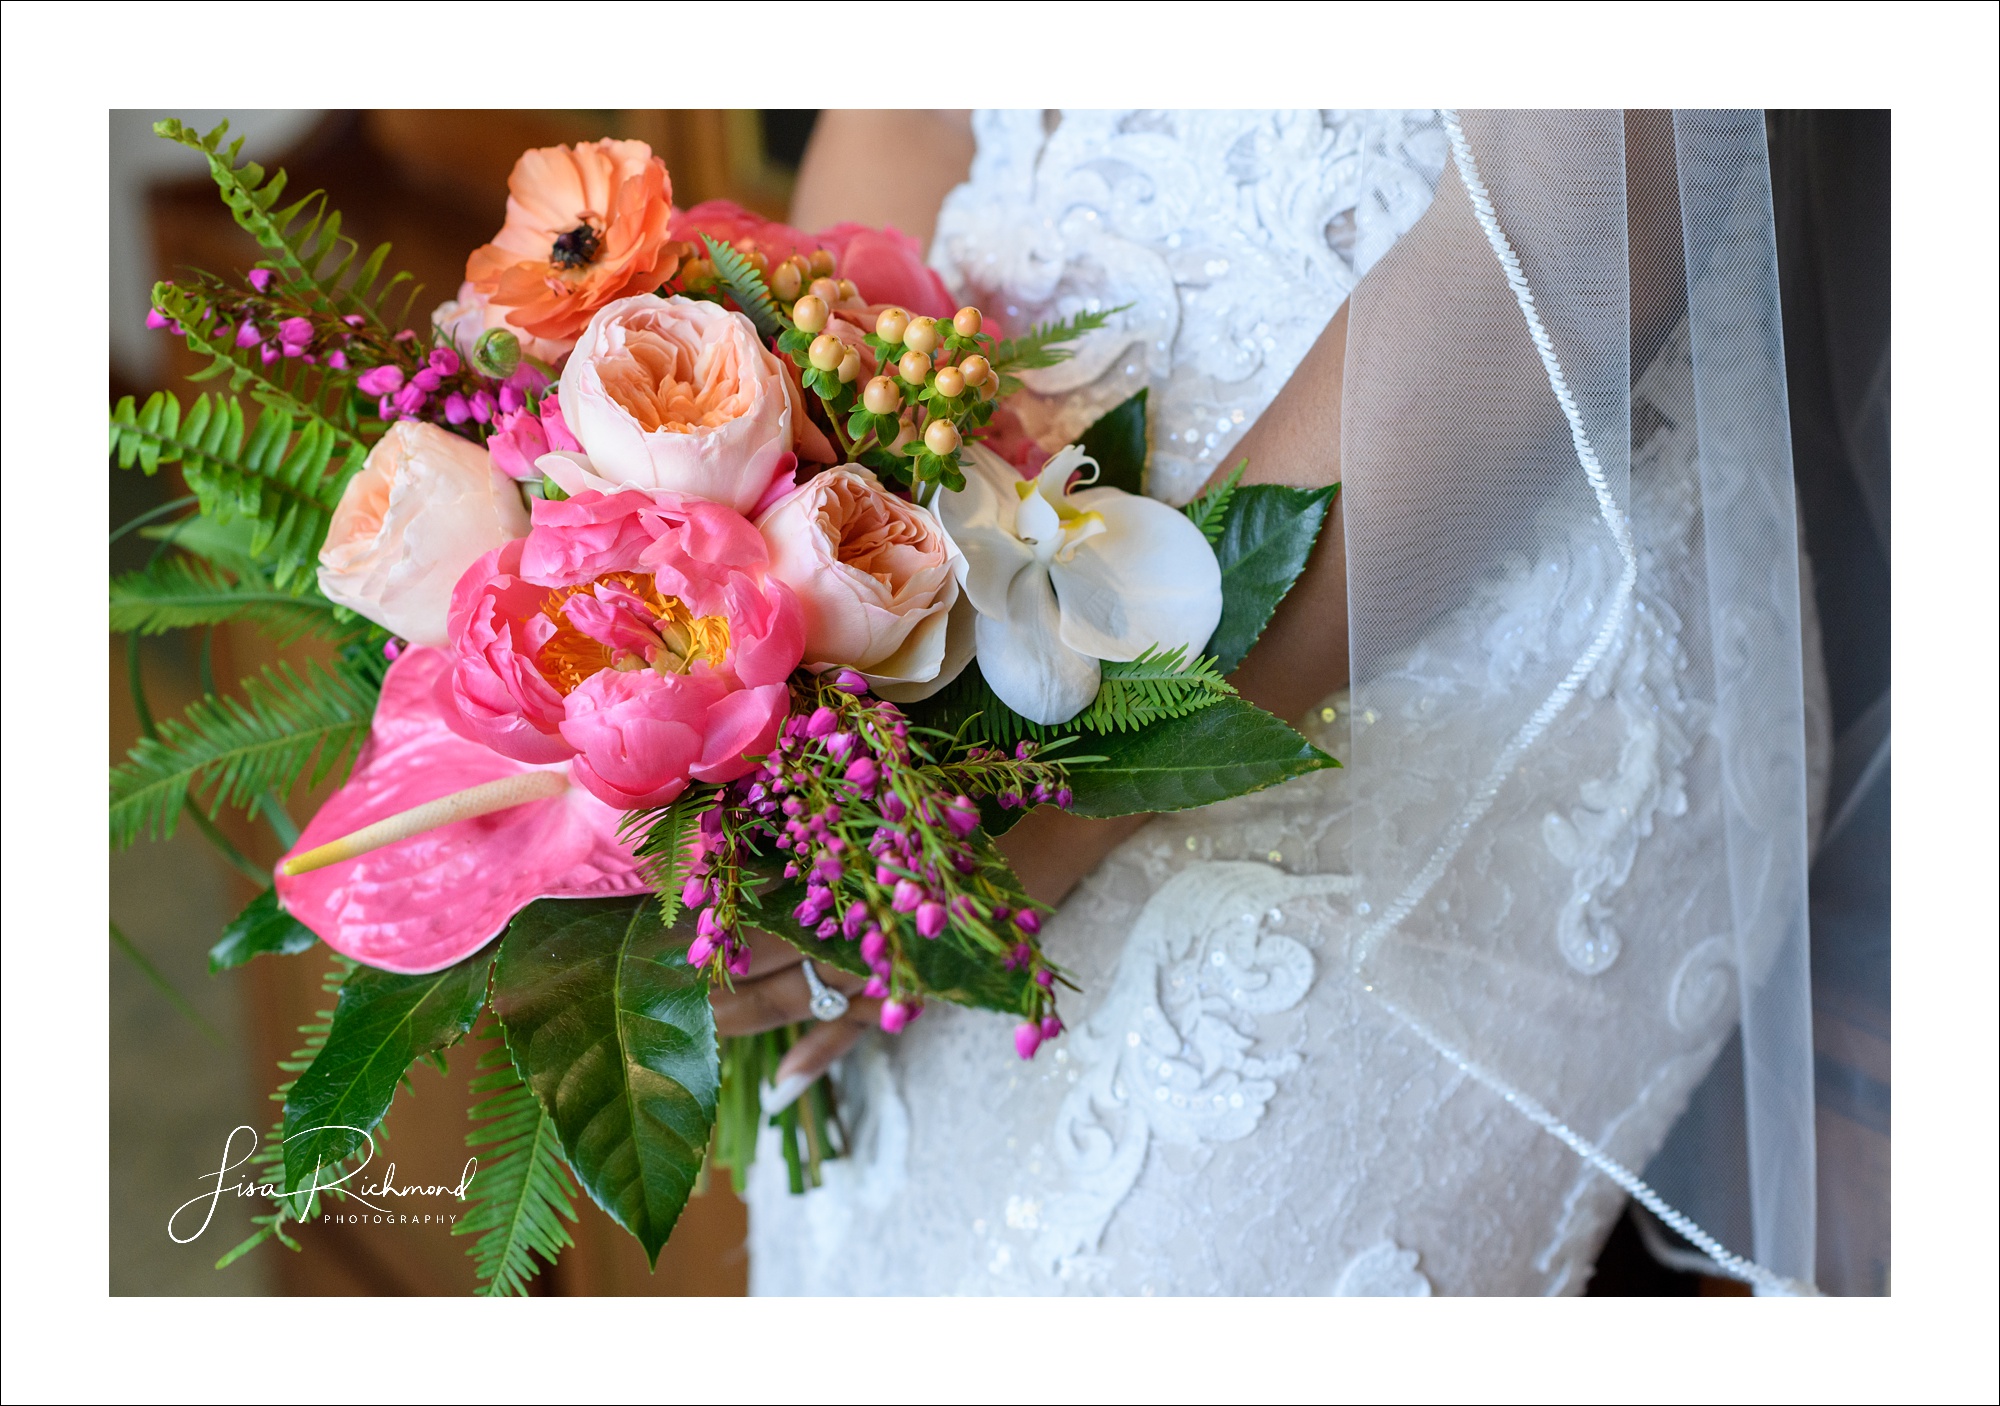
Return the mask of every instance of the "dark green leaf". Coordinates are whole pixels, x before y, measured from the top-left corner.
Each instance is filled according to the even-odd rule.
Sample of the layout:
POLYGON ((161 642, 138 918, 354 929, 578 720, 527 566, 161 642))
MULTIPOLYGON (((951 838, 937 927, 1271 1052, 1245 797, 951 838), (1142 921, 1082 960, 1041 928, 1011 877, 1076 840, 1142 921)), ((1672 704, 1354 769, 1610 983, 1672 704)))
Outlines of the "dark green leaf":
POLYGON ((213 973, 238 966, 261 954, 291 955, 308 950, 317 940, 316 935, 295 918, 281 909, 274 889, 266 889, 256 898, 224 929, 222 937, 209 951, 209 971, 213 973))
POLYGON ((409 976, 359 966, 342 985, 327 1042, 285 1098, 285 1169, 289 1189, 308 1182, 315 1167, 329 1167, 366 1145, 367 1137, 388 1112, 399 1081, 418 1057, 442 1051, 465 1036, 484 1003, 494 952, 490 946, 439 973, 409 976))
POLYGON ((1276 485, 1253 485, 1235 489, 1215 552, 1222 575, 1223 605, 1221 619, 1204 652, 1216 659, 1220 673, 1233 673, 1261 635, 1276 608, 1308 562, 1338 485, 1308 490, 1276 485))
POLYGON ((1148 439, 1146 415, 1148 391, 1143 389, 1100 418, 1084 432, 1079 441, 1086 454, 1097 462, 1100 473, 1094 485, 1117 488, 1132 494, 1143 494, 1148 450, 1148 439))
POLYGON ((686 934, 676 935, 660 925, 658 905, 649 895, 626 899, 537 901, 517 915, 502 938, 493 999, 517 1067, 554 1122, 569 1164, 593 1199, 656 1258, 695 1185, 715 1117, 719 1080, 719 1058, 706 978, 685 963, 686 934))
POLYGON ((1162 720, 1137 733, 1108 735, 1091 739, 1090 748, 1107 759, 1074 767, 1070 774, 1076 813, 1095 817, 1189 809, 1249 793, 1338 763, 1281 720, 1232 695, 1185 717, 1162 720))

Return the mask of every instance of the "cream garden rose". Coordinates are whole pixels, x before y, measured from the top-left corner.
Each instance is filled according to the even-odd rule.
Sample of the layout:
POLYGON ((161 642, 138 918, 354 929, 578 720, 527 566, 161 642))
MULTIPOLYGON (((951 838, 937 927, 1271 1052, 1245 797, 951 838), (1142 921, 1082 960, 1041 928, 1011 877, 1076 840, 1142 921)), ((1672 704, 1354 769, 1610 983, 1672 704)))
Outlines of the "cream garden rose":
POLYGON ((957 549, 932 513, 890 493, 864 468, 843 465, 816 476, 771 507, 757 523, 771 552, 771 576, 788 584, 801 603, 805 619, 805 665, 816 670, 848 666, 863 674, 880 695, 902 702, 925 697, 956 677, 971 654, 971 629, 951 630, 951 616, 959 598, 957 549))
POLYGON ((530 519, 515 484, 492 466, 487 450, 433 425, 404 419, 391 425, 344 490, 319 557, 318 583, 325 596, 416 644, 444 647, 451 593, 463 573, 485 553, 529 533, 530 519))
POLYGON ((765 348, 749 320, 710 301, 645 295, 610 303, 593 317, 562 372, 560 398, 564 419, 582 447, 582 454, 551 453, 539 466, 566 491, 639 489, 682 493, 723 504, 745 515, 753 513, 791 461, 795 424, 805 416, 803 406, 779 359, 765 348))

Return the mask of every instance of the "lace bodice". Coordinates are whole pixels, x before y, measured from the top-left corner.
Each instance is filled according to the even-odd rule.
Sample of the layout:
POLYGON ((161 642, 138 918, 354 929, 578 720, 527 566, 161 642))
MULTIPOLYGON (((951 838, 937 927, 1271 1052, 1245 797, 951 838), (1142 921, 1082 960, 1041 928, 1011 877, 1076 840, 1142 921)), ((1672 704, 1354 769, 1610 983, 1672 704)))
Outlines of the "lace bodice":
POLYGON ((1037 439, 1059 446, 1144 386, 1150 388, 1152 444, 1150 492, 1175 504, 1190 498, 1281 388, 1352 287, 1428 206, 1448 152, 1434 111, 1140 112, 982 112, 974 119, 979 146, 970 180, 946 198, 931 261, 954 288, 1003 314, 1010 327, 1127 305, 1108 328, 1082 342, 1073 360, 1023 376, 1027 392, 1011 401, 1037 439))
MULTIPOLYGON (((1406 654, 1362 718, 1335 696, 1304 723, 1317 743, 1347 756, 1353 728, 1368 728, 1379 780, 1374 845, 1349 832, 1348 777, 1338 771, 1149 824, 1088 878, 1045 929, 1045 946, 1083 985, 1068 1034, 1025 1065, 1011 1055, 1008 1018, 936 1005, 898 1039, 866 1038, 838 1076, 853 1155, 828 1165, 822 1189, 792 1198, 773 1148, 751 1175, 753 1292, 1382 1294, 1579 1292, 1623 1195, 1418 1032, 1371 984, 1424 953, 1397 948, 1358 968, 1358 945, 1399 859, 1381 846, 1431 825, 1432 770, 1482 749, 1479 701, 1576 647, 1617 564, 1599 524, 1550 518, 1537 557, 1496 575, 1406 654)), ((1505 934, 1446 1033, 1477 1028, 1503 1079, 1535 1070, 1536 1090, 1614 1157, 1643 1166, 1731 1029, 1734 974, 1716 868, 1700 839, 1718 804, 1700 710, 1680 689, 1682 623, 1664 589, 1697 550, 1694 431, 1656 409, 1682 403, 1690 372, 1684 336, 1641 378, 1631 502, 1642 550, 1636 609, 1588 688, 1551 728, 1532 774, 1509 786, 1428 902, 1430 922, 1505 934), (1684 915, 1667 940, 1616 944, 1663 904, 1684 915)), ((1296 300, 1334 269, 1350 281, 1422 212, 1444 145, 1425 122, 1399 114, 1094 114, 981 116, 974 179, 948 200, 934 258, 958 282, 1029 318, 1087 303, 1134 303, 1113 335, 1035 384, 1050 440, 1059 442, 1140 383, 1153 385, 1155 492, 1183 498, 1270 399, 1337 304, 1301 313, 1296 300), (1226 182, 1234 203, 1196 199, 1226 182)))

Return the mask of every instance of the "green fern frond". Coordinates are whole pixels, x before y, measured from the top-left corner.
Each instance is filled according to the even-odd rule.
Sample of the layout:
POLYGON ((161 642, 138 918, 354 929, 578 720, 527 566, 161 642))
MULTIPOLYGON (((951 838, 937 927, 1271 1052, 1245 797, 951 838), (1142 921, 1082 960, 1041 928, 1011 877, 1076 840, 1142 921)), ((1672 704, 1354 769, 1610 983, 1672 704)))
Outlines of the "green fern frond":
POLYGON ((111 580, 109 593, 110 629, 116 633, 160 634, 171 630, 212 625, 233 619, 249 620, 282 646, 308 633, 335 639, 353 631, 335 619, 332 604, 315 590, 303 595, 285 592, 251 575, 235 579, 207 560, 188 554, 171 554, 111 580))
POLYGON ((1203 657, 1186 663, 1182 647, 1167 651, 1149 650, 1133 662, 1102 661, 1100 691, 1085 711, 1063 724, 1037 724, 1009 708, 992 690, 974 664, 931 700, 931 725, 939 731, 954 732, 962 743, 983 742, 1009 749, 1024 738, 1042 742, 1083 734, 1131 731, 1163 719, 1186 716, 1237 692, 1215 668, 1215 661, 1203 657))
POLYGON ((225 121, 205 135, 172 118, 154 124, 158 136, 200 153, 237 223, 271 254, 268 261, 290 295, 334 317, 359 315, 386 332, 401 323, 418 291, 410 274, 400 272, 383 277, 390 246, 383 243, 357 264, 360 246, 341 232, 341 214, 328 208, 325 193, 316 191, 282 208, 279 203, 288 182, 283 169, 268 175, 258 163, 237 161, 244 140, 240 137, 225 147, 229 124, 225 121), (389 295, 408 286, 402 312, 392 319, 383 310, 389 295))
POLYGON ((698 831, 701 817, 718 802, 719 793, 709 788, 698 791, 690 790, 663 808, 631 813, 620 828, 624 838, 637 838, 634 853, 659 899, 662 925, 671 928, 680 917, 680 892, 687 879, 687 853, 698 831))
MULTIPOLYGON (((318 1192, 286 1193, 283 1148, 283 1123, 281 1114, 249 1162, 255 1182, 268 1188, 268 1198, 274 1209, 268 1214, 251 1218, 259 1229, 216 1261, 217 1271, 228 1266, 267 1240, 275 1239, 296 1252, 303 1248, 285 1232, 285 1225, 309 1222, 318 1212, 318 1192)), ((308 1069, 326 1042, 331 1029, 333 1009, 317 1010, 313 1020, 297 1027, 305 1041, 289 1060, 277 1061, 280 1071, 289 1075, 270 1097, 281 1106, 302 1072, 308 1069)), ((334 966, 323 979, 322 992, 335 997, 357 964, 344 958, 336 958, 334 966)), ((345 1194, 336 1187, 325 1188, 336 1199, 345 1200, 345 1194)), ((329 1180, 337 1178, 341 1168, 330 1169, 329 1180)))
POLYGON ((111 773, 110 831, 114 847, 126 847, 141 835, 170 838, 185 795, 208 796, 207 813, 211 820, 224 804, 247 809, 267 790, 283 798, 303 775, 313 784, 345 767, 367 734, 375 699, 362 684, 309 662, 303 678, 285 662, 243 682, 244 699, 208 696, 191 704, 182 718, 162 721, 157 738, 142 738, 111 773))
POLYGON ((1216 669, 1214 660, 1199 658, 1187 663, 1183 646, 1166 651, 1150 649, 1132 662, 1103 662, 1101 688, 1091 706, 1061 729, 1102 733, 1134 730, 1161 719, 1183 717, 1237 692, 1216 669))
POLYGON ((452 1227, 451 1234, 480 1236, 468 1250, 481 1283, 481 1296, 522 1296, 539 1270, 535 1257, 553 1266, 561 1250, 575 1243, 561 1220, 577 1223, 574 1180, 561 1152, 556 1127, 516 1071, 503 1042, 481 1054, 470 1091, 485 1097, 468 1111, 468 1118, 480 1125, 466 1136, 468 1147, 493 1159, 480 1165, 465 1195, 471 1209, 452 1227))
POLYGON ((1183 512, 1202 532, 1211 546, 1220 540, 1226 523, 1229 506, 1247 468, 1247 457, 1237 464, 1224 481, 1185 505, 1183 512))
POLYGON ((315 418, 302 426, 292 414, 266 406, 248 426, 241 402, 233 397, 198 395, 183 417, 178 398, 168 392, 155 392, 141 408, 127 395, 113 407, 110 417, 110 451, 122 469, 138 465, 149 475, 162 463, 177 461, 204 514, 225 523, 241 517, 253 522, 249 545, 252 555, 271 562, 273 581, 282 589, 309 578, 344 481, 362 462, 366 451, 359 442, 315 418))
POLYGON ((1063 344, 1108 325, 1111 317, 1127 309, 1129 304, 1107 310, 1080 312, 1069 318, 1036 325, 1020 337, 1003 340, 995 348, 989 360, 993 368, 1004 376, 1023 370, 1054 366, 1070 359, 1075 352, 1063 344))
POLYGON ((739 251, 704 234, 702 238, 723 288, 755 325, 760 335, 767 338, 776 335, 784 324, 761 275, 739 251))

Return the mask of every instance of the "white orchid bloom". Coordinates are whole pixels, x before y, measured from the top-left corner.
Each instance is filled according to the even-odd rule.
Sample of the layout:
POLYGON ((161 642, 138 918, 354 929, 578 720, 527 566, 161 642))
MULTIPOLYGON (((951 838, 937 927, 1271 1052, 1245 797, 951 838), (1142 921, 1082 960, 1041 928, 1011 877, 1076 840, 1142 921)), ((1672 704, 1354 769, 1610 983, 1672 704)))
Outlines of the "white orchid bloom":
POLYGON ((1037 479, 1026 479, 984 446, 968 445, 963 457, 966 488, 939 496, 938 513, 963 556, 957 567, 963 592, 976 610, 976 654, 984 677, 1001 701, 1025 717, 1042 724, 1065 723, 1091 704, 1099 689, 1101 660, 1130 661, 1151 648, 1184 648, 1191 659, 1207 642, 1221 617, 1222 599, 1218 561, 1201 531, 1178 510, 1152 499, 1109 488, 1067 489, 1070 478, 1082 465, 1096 466, 1077 445, 1066 447, 1048 461, 1037 479))

